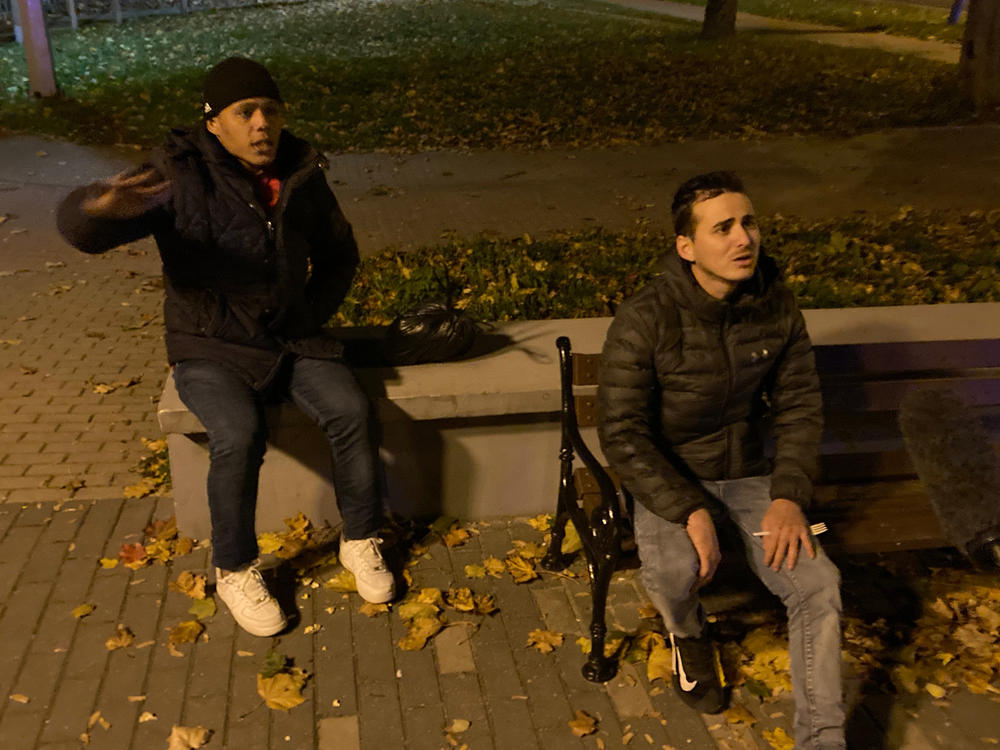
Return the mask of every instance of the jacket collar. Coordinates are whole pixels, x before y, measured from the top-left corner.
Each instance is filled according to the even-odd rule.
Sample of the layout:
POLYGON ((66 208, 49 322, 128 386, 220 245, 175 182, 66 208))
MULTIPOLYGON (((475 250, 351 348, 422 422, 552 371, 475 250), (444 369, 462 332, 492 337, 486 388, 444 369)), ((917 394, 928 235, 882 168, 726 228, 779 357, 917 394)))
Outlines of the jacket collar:
POLYGON ((675 251, 669 252, 664 262, 663 275, 677 302, 682 306, 691 310, 702 319, 711 322, 721 321, 728 314, 761 307, 770 295, 775 284, 781 276, 776 264, 771 257, 761 250, 757 268, 753 276, 738 286, 732 295, 722 300, 713 297, 704 290, 694 277, 689 264, 681 259, 675 251))

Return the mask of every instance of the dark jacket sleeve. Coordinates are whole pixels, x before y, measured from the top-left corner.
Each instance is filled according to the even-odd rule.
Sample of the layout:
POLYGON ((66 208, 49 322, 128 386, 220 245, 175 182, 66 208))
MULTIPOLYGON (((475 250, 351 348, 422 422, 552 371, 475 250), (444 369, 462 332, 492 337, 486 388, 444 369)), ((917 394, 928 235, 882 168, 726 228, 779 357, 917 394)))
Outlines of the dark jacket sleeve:
POLYGON ((704 491, 660 435, 657 376, 654 356, 660 346, 679 346, 679 333, 668 329, 658 332, 657 310, 652 308, 651 295, 640 295, 621 306, 610 328, 602 354, 599 382, 599 437, 604 455, 625 486, 647 509, 671 522, 684 523, 692 512, 706 505, 704 491))
POLYGON ((813 482, 818 473, 818 448, 822 431, 822 398, 811 344, 802 314, 796 307, 789 341, 777 366, 770 396, 772 409, 772 432, 775 442, 775 455, 772 474, 771 497, 792 500, 807 508, 812 500, 813 482))
MULTIPOLYGON (((151 234, 154 226, 153 215, 162 211, 162 208, 153 209, 146 214, 132 219, 109 219, 90 216, 82 210, 81 205, 84 200, 99 196, 104 188, 104 182, 96 182, 71 191, 60 203, 57 210, 57 226, 61 234, 71 245, 84 252, 94 254, 102 253, 124 244, 135 241, 151 234)), ((134 170, 133 174, 149 169, 150 165, 146 164, 134 170)))
POLYGON ((323 183, 320 189, 320 208, 326 220, 321 223, 321 236, 314 237, 311 255, 312 271, 306 287, 306 298, 319 327, 325 325, 342 303, 350 287, 359 262, 359 253, 351 226, 342 212, 336 198, 321 174, 316 177, 323 183))

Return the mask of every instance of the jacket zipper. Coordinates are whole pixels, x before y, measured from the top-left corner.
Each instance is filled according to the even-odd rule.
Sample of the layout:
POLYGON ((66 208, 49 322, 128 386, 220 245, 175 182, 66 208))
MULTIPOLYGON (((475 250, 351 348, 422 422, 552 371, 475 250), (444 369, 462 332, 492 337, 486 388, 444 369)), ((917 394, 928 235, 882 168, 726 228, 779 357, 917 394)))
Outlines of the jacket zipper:
POLYGON ((723 430, 725 443, 724 450, 724 466, 723 473, 725 479, 729 479, 731 474, 730 468, 731 462, 731 449, 730 440, 731 432, 725 421, 725 416, 728 404, 728 400, 733 390, 733 385, 734 376, 732 359, 726 341, 726 331, 728 326, 730 313, 727 309, 720 327, 720 342, 725 360, 727 377, 727 385, 723 399, 720 417, 720 426, 723 430))

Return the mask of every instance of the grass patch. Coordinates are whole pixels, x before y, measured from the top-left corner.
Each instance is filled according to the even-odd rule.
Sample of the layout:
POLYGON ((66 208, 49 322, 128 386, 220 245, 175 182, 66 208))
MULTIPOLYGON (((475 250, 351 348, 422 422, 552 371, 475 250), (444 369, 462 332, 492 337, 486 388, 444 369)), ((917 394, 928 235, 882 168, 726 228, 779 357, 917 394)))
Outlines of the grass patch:
POLYGON ((271 66, 288 101, 290 128, 331 151, 572 146, 595 146, 699 138, 818 133, 846 135, 883 128, 947 124, 964 118, 955 71, 949 66, 867 50, 842 49, 765 35, 741 35, 722 44, 699 41, 697 25, 579 0, 551 0, 545 4, 498 0, 318 0, 308 3, 140 19, 119 27, 105 24, 52 34, 55 63, 64 98, 39 101, 28 98, 22 47, 12 44, 0 46, 0 128, 96 143, 157 144, 169 127, 197 120, 201 79, 210 65, 227 54, 246 54, 271 66))
MULTIPOLYGON (((501 239, 482 236, 454 239, 410 252, 388 251, 363 261, 351 291, 332 323, 336 325, 380 325, 425 300, 444 298, 449 292, 456 305, 479 321, 592 317, 606 316, 654 276, 664 252, 673 252, 673 238, 659 233, 590 231, 560 233, 546 238, 501 239)), ((763 246, 776 258, 804 309, 962 302, 1000 301, 1000 212, 914 211, 904 207, 895 217, 881 218, 863 214, 812 222, 776 215, 763 221, 763 246)))
MULTIPOLYGON (((836 26, 849 30, 864 31, 878 30, 896 35, 955 42, 960 42, 964 31, 964 22, 954 25, 946 24, 950 9, 946 7, 929 7, 906 3, 896 3, 885 0, 739 0, 739 11, 769 17, 836 26)), ((702 7, 706 4, 705 0, 679 0, 702 7)))

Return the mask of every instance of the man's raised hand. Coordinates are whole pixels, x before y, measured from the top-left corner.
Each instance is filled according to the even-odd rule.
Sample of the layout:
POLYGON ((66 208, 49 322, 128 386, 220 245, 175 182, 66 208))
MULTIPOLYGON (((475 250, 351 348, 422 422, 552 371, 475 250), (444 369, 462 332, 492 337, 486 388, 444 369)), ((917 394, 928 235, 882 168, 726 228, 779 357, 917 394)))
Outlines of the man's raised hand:
POLYGON ((761 530, 764 534, 763 539, 765 556, 763 563, 777 572, 786 558, 788 570, 792 570, 797 563, 800 545, 804 548, 808 556, 812 559, 816 556, 805 517, 799 505, 793 501, 785 499, 774 499, 761 521, 761 530))
POLYGON ((135 218, 169 201, 171 193, 171 182, 162 178, 157 170, 150 168, 137 173, 125 172, 117 174, 102 185, 102 192, 97 196, 84 199, 80 205, 82 211, 92 217, 111 219, 130 219, 135 218))

